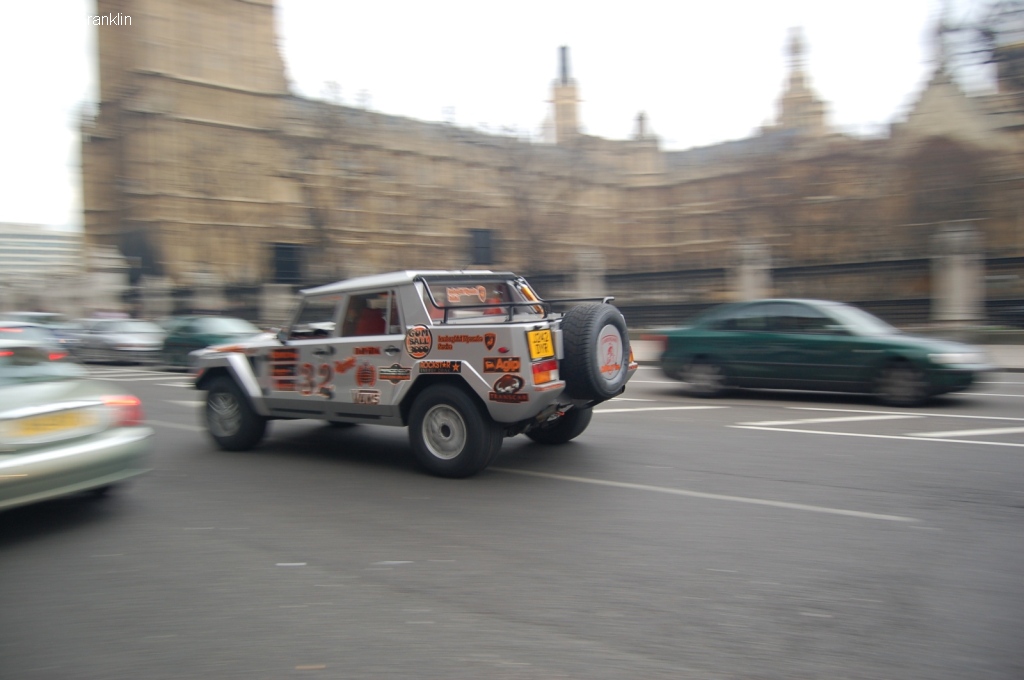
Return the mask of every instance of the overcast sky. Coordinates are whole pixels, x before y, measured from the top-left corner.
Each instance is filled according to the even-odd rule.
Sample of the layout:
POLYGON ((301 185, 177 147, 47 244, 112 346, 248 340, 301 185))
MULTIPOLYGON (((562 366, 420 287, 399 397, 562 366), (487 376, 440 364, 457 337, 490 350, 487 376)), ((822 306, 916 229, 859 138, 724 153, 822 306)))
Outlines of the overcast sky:
MULTIPOLYGON (((642 110, 665 149, 680 149, 747 137, 773 118, 786 75, 786 43, 790 27, 803 29, 809 82, 829 106, 831 124, 854 133, 876 132, 904 115, 929 77, 934 55, 933 31, 942 0, 734 0, 728 1, 670 0, 603 4, 579 0, 521 0, 510 4, 455 0, 370 2, 345 0, 278 0, 279 43, 294 92, 308 97, 325 97, 331 81, 342 103, 424 120, 452 120, 456 125, 537 136, 549 111, 551 84, 558 72, 558 48, 569 46, 571 73, 579 86, 581 123, 588 134, 614 139, 628 139, 642 110)), ((81 225, 78 120, 83 104, 96 101, 95 31, 86 18, 96 12, 92 0, 0 0, 0 90, 5 105, 0 109, 0 221, 76 226, 81 225)), ((951 3, 956 18, 976 12, 983 0, 958 0, 951 3)))

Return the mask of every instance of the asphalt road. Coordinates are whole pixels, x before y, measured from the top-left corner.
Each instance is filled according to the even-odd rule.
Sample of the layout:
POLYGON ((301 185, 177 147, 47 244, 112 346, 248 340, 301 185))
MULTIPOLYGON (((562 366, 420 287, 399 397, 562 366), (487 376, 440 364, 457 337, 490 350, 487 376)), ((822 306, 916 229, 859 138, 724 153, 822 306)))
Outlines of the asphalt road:
POLYGON ((187 386, 187 376, 128 367, 95 366, 91 369, 142 397, 156 435, 153 471, 106 500, 67 500, 0 513, 0 679, 218 678, 728 679, 1017 679, 1024 675, 1024 374, 994 374, 968 394, 942 399, 918 409, 892 409, 861 398, 762 393, 706 401, 689 398, 652 368, 642 367, 623 398, 604 404, 586 434, 564 447, 545 447, 521 437, 507 440, 495 466, 473 479, 453 481, 424 476, 413 467, 404 429, 366 426, 341 431, 310 422, 277 422, 258 451, 219 452, 198 426, 198 393, 187 386))

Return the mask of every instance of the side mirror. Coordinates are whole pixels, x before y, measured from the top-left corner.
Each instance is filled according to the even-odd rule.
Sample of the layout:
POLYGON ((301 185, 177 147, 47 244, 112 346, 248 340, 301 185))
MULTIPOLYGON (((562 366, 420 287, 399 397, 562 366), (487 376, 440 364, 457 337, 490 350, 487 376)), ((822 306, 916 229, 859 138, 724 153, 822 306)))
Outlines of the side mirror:
POLYGON ((279 342, 283 344, 287 344, 287 339, 288 341, 289 334, 287 330, 282 328, 277 331, 276 336, 279 342))

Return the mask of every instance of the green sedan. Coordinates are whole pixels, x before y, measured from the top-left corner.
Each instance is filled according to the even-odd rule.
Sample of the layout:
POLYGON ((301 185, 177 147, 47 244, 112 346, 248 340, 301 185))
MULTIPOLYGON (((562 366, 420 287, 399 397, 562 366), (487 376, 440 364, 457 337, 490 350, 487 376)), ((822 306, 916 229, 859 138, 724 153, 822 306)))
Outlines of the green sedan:
POLYGON ((175 318, 168 326, 168 333, 164 340, 162 356, 162 363, 168 367, 189 368, 189 354, 193 351, 216 345, 228 344, 250 340, 262 333, 260 329, 248 321, 239 318, 218 316, 188 316, 175 318))
POLYGON ((138 398, 112 385, 89 378, 84 368, 68 358, 66 352, 29 341, 0 339, 0 510, 88 491, 97 495, 147 470, 153 431, 144 425, 142 405, 138 398))
POLYGON ((693 395, 709 397, 720 395, 730 388, 760 388, 872 393, 885 404, 904 406, 919 404, 936 395, 968 389, 980 372, 993 369, 982 351, 971 345, 905 334, 862 309, 838 302, 797 299, 774 299, 720 305, 700 315, 687 327, 665 331, 661 367, 666 376, 684 381, 693 395))

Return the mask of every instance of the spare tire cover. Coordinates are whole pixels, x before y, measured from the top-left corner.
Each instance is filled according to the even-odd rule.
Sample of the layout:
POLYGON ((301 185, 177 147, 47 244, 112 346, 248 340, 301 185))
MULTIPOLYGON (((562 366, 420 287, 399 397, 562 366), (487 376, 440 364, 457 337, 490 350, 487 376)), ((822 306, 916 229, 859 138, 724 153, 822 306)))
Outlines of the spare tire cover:
POLYGON ((566 392, 571 398, 603 401, 612 398, 621 392, 628 377, 630 348, 628 335, 624 318, 617 308, 607 303, 592 303, 570 308, 563 317, 561 326, 563 335, 564 357, 561 366, 561 376, 566 382, 566 392))

